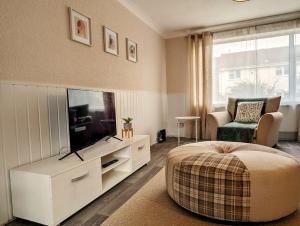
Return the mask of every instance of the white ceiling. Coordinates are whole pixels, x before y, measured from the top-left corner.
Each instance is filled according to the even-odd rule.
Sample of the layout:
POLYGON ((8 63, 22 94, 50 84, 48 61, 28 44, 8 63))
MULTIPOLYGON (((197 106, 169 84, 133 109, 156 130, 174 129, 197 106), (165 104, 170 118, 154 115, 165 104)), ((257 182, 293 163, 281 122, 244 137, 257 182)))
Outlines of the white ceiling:
POLYGON ((202 28, 211 26, 252 19, 275 15, 287 13, 291 12, 300 11, 300 0, 252 0, 242 3, 238 3, 231 0, 118 0, 122 4, 146 23, 158 32, 165 37, 171 37, 185 30, 197 28, 202 28))

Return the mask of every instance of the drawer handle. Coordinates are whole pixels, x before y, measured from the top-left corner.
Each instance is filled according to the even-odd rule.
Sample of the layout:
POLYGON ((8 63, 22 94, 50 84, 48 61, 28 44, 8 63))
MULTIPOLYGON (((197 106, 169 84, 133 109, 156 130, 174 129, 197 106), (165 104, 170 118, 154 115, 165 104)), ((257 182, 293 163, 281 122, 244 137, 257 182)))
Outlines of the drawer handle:
POLYGON ((141 145, 143 146, 139 146, 138 149, 139 151, 143 149, 144 149, 145 145, 141 145))
POLYGON ((84 174, 77 177, 72 178, 71 181, 71 182, 75 182, 83 179, 89 175, 89 172, 88 172, 84 173, 84 174))

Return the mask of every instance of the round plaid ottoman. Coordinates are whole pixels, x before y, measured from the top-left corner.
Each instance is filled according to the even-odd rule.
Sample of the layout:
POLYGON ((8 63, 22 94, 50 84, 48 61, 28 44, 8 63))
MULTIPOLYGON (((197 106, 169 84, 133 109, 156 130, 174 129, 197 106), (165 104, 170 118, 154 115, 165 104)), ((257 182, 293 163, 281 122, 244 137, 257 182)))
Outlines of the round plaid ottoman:
POLYGON ((168 194, 179 205, 195 213, 208 217, 221 220, 243 222, 262 222, 275 220, 293 213, 298 207, 300 199, 300 166, 297 160, 285 153, 272 148, 254 144, 211 141, 213 142, 203 142, 190 144, 177 147, 168 153, 166 168, 166 181, 168 194))

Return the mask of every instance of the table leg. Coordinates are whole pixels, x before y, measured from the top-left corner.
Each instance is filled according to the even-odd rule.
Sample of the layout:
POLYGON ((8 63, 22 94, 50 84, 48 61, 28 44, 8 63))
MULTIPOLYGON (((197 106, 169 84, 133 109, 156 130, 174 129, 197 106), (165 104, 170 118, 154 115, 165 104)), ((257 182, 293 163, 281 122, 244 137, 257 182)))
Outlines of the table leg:
POLYGON ((197 143, 198 130, 197 126, 198 128, 197 123, 198 125, 197 121, 198 121, 196 118, 195 123, 195 131, 196 135, 195 133, 196 141, 197 143))
POLYGON ((177 123, 177 133, 178 143, 178 147, 180 144, 180 125, 178 120, 177 123))

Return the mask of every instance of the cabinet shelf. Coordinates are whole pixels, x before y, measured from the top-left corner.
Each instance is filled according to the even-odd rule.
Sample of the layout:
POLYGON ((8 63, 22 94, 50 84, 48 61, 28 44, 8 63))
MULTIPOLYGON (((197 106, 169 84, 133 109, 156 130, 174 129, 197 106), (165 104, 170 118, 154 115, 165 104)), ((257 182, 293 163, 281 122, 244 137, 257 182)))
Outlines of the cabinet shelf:
POLYGON ((130 160, 130 158, 120 157, 115 157, 117 158, 112 158, 108 161, 106 162, 108 162, 114 159, 118 159, 118 161, 104 168, 102 166, 102 175, 117 167, 122 164, 129 160, 130 160))
POLYGON ((129 176, 130 172, 120 171, 116 170, 112 170, 103 175, 102 180, 102 193, 104 193, 114 186, 120 182, 128 176, 129 176))

